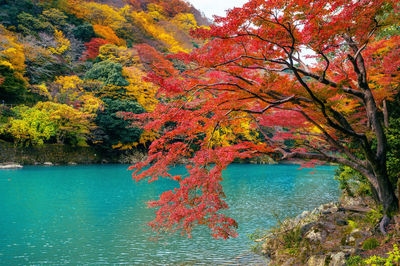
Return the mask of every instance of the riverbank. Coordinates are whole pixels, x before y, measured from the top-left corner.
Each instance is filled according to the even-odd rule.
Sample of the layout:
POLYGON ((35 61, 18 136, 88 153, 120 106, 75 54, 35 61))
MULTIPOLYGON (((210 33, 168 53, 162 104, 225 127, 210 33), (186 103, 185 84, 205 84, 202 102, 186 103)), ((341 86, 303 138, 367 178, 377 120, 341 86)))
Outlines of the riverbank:
POLYGON ((116 150, 110 151, 95 147, 90 146, 86 147, 72 146, 56 144, 45 144, 40 146, 30 147, 17 147, 12 143, 6 142, 0 140, 0 164, 5 164, 9 165, 13 164, 26 165, 73 165, 80 164, 84 165, 89 164, 106 164, 110 163, 123 164, 128 164, 138 162, 144 160, 145 156, 145 153, 141 151, 120 151, 116 150))
POLYGON ((386 236, 382 235, 377 226, 381 215, 370 198, 358 198, 342 197, 340 201, 336 203, 324 204, 310 212, 306 211, 294 218, 285 220, 267 232, 267 234, 255 240, 257 244, 255 251, 271 259, 270 265, 307 265, 311 266, 320 265, 340 266, 349 265, 371 265, 365 260, 374 255, 385 258, 389 252, 393 249, 394 245, 400 243, 400 216, 395 217, 390 225, 386 236))
MULTIPOLYGON (((146 152, 142 150, 105 150, 98 147, 89 146, 87 147, 72 146, 57 144, 45 144, 40 146, 28 147, 17 147, 12 143, 7 142, 0 140, 0 164, 15 165, 69 165, 106 164, 134 164, 145 160, 147 156, 146 152)), ((262 164, 278 164, 272 158, 266 155, 262 155, 249 159, 245 159, 234 161, 237 163, 262 164)), ((181 161, 176 164, 187 164, 189 161, 181 161)))

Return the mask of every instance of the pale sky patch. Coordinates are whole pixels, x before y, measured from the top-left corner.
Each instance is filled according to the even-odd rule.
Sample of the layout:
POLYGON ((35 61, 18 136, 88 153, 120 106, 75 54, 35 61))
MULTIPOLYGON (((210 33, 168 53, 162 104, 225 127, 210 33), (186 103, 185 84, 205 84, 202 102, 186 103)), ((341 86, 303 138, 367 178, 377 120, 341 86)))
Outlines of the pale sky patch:
POLYGON ((240 7, 248 1, 249 0, 186 0, 189 2, 196 8, 205 14, 208 18, 212 19, 214 15, 223 16, 227 13, 225 11, 234 7, 240 7))

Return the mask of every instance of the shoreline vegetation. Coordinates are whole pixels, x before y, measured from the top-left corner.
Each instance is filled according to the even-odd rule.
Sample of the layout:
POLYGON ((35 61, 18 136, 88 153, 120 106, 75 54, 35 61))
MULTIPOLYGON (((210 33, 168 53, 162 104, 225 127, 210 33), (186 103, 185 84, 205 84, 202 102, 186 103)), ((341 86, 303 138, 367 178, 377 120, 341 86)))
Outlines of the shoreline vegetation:
MULTIPOLYGON (((103 150, 99 148, 90 146, 88 147, 75 147, 67 145, 53 144, 44 144, 39 146, 29 147, 17 147, 12 143, 6 142, 0 140, 0 165, 12 165, 16 164, 25 165, 55 165, 98 164, 133 164, 144 161, 147 157, 147 153, 142 150, 127 150, 123 151, 119 150, 103 150)), ((264 164, 278 164, 270 156, 259 156, 248 160, 238 160, 237 163, 264 164)), ((286 164, 297 164, 302 162, 296 161, 285 161, 279 163, 286 164)), ((177 163, 179 164, 184 164, 188 162, 184 160, 177 163)))
POLYGON ((363 196, 351 197, 343 193, 338 202, 325 203, 311 211, 305 211, 293 218, 288 218, 282 221, 278 221, 277 225, 268 230, 255 232, 251 237, 255 244, 252 248, 254 252, 267 258, 270 265, 306 265, 310 266, 323 265, 335 266, 384 265, 399 265, 400 257, 397 246, 400 241, 400 215, 396 215, 389 224, 387 234, 383 235, 379 229, 379 222, 382 216, 382 209, 376 206, 372 198, 363 196))
MULTIPOLYGON (((7 142, 0 140, 0 169, 5 166, 8 168, 20 168, 12 165, 42 165, 46 166, 57 165, 76 165, 99 164, 133 164, 144 161, 147 157, 147 152, 140 150, 127 150, 123 151, 119 150, 103 150, 96 147, 75 147, 67 145, 53 144, 44 144, 40 146, 28 147, 17 147, 12 143, 7 142)), ((276 161, 272 158, 266 155, 262 155, 249 159, 236 160, 235 163, 244 164, 267 164, 271 165, 280 164, 286 165, 293 164, 300 165, 306 161, 300 160, 288 160, 276 161)), ((188 160, 181 160, 176 164, 187 164, 188 160)), ((335 164, 326 164, 330 166, 335 164)))

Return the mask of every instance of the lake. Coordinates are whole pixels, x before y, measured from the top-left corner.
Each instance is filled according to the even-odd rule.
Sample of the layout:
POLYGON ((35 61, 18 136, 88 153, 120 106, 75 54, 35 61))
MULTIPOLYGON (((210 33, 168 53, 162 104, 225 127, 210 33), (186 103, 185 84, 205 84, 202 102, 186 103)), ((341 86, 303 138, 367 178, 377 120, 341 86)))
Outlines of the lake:
MULTIPOLYGON (((146 208, 145 202, 151 200, 164 191, 175 186, 174 180, 161 180, 152 184, 133 182, 127 165, 64 166, 46 167, 27 166, 22 169, 0 171, 0 265, 41 264, 132 264, 145 265, 214 264, 235 263, 239 257, 249 253, 251 242, 247 236, 256 230, 269 228, 277 223, 277 216, 281 219, 299 214, 305 210, 310 210, 324 203, 337 200, 339 195, 338 183, 333 178, 335 167, 326 166, 299 170, 297 165, 259 165, 237 164, 229 167, 224 173, 223 185, 230 208, 227 213, 239 223, 239 238, 227 240, 214 240, 204 228, 196 229, 191 240, 176 234, 157 241, 151 240, 154 235, 145 224, 152 219, 154 210, 146 208)), ((180 165, 172 171, 184 173, 185 168, 180 165)))

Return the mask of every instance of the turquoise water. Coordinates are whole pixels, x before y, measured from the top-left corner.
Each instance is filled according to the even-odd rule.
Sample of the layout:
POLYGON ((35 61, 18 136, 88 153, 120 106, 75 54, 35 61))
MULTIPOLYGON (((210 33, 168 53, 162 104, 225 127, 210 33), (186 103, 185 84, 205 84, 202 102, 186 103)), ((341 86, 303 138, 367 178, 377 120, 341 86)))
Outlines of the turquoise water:
MULTIPOLYGON (((223 184, 230 207, 229 214, 239 222, 239 237, 228 241, 212 239, 206 230, 198 229, 190 240, 179 235, 174 235, 156 242, 150 240, 153 234, 145 225, 153 216, 153 210, 145 208, 145 202, 153 199, 164 190, 173 188, 174 181, 164 180, 151 184, 144 183, 138 184, 132 181, 126 165, 96 165, 90 166, 26 167, 20 170, 0 170, 0 265, 43 264, 138 264, 142 265, 210 264, 233 263, 237 257, 248 252, 251 243, 247 235, 259 228, 269 228, 277 222, 275 214, 282 218, 298 214, 304 210, 309 210, 323 203, 336 200, 339 194, 337 182, 333 179, 335 167, 320 167, 315 170, 306 169, 298 170, 298 166, 290 165, 232 165, 224 174, 225 178, 223 184)), ((174 171, 183 172, 184 167, 177 167, 174 171)))

